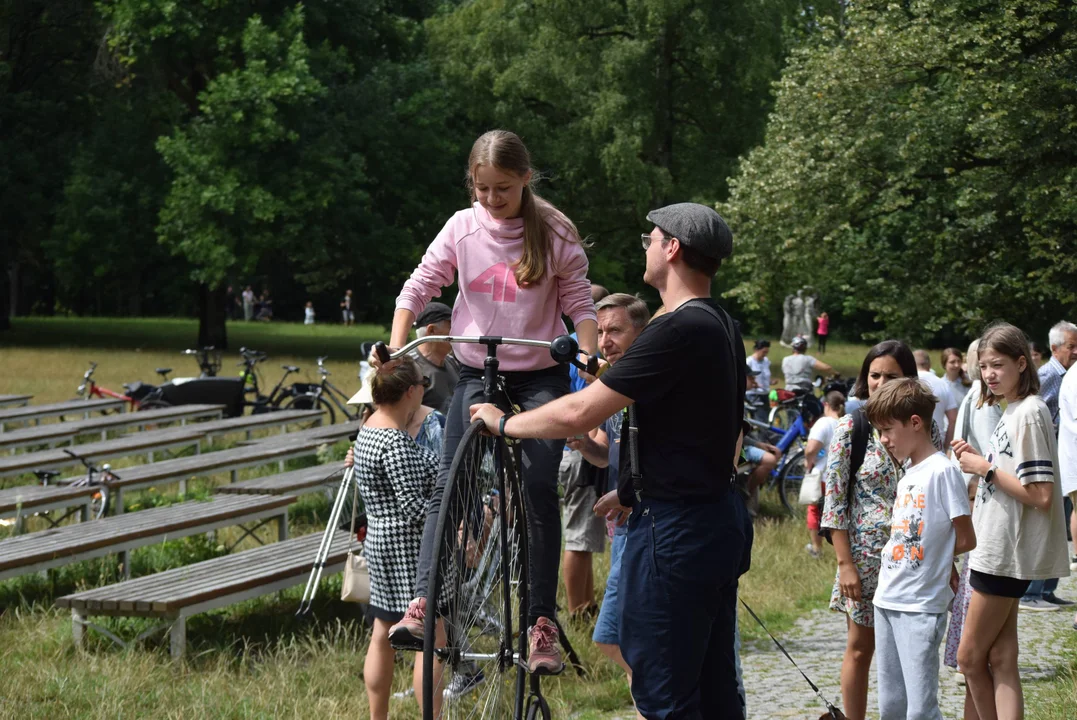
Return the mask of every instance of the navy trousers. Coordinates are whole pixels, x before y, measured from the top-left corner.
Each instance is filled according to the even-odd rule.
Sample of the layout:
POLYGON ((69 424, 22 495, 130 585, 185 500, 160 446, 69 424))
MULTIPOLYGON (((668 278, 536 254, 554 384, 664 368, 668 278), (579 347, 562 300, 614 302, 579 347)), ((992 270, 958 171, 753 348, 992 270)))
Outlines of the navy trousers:
POLYGON ((742 720, 744 715, 737 689, 734 644, 738 577, 749 568, 752 534, 751 522, 740 494, 733 491, 717 503, 654 501, 645 496, 632 513, 621 569, 621 608, 620 637, 622 654, 632 670, 632 695, 641 714, 648 720, 742 720))

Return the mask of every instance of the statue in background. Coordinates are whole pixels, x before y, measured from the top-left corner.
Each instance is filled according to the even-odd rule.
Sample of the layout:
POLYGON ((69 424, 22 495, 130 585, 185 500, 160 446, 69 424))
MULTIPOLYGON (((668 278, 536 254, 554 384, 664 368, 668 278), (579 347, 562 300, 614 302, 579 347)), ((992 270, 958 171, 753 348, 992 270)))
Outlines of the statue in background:
POLYGON ((802 336, 807 340, 810 346, 814 338, 813 328, 816 317, 818 298, 809 288, 802 288, 794 294, 787 295, 783 303, 783 326, 780 340, 781 344, 788 347, 796 336, 802 336))

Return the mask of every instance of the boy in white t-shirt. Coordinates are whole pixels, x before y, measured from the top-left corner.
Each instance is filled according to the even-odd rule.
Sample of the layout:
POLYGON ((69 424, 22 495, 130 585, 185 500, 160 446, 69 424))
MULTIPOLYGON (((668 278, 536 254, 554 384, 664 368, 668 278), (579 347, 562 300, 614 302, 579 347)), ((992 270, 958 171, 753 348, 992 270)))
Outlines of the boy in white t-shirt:
POLYGON ((880 577, 875 596, 875 632, 880 720, 942 720, 938 702, 939 647, 946 630, 947 608, 953 599, 958 577, 953 558, 974 548, 976 544, 964 478, 957 466, 933 446, 930 429, 936 400, 933 394, 914 377, 887 382, 872 395, 865 409, 869 420, 879 433, 881 442, 898 463, 909 461, 897 487, 889 540, 883 550, 880 577))

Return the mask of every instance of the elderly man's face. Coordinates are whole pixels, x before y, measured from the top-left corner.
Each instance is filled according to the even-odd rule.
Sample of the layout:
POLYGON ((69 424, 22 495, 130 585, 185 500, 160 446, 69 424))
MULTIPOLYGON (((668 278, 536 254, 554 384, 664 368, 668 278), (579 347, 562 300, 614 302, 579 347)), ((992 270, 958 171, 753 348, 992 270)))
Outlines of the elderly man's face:
POLYGON ((642 328, 635 328, 630 319, 625 308, 619 307, 602 308, 598 313, 598 336, 599 348, 603 356, 612 366, 628 349, 641 332, 642 328))
POLYGON ((1062 344, 1052 347, 1052 354, 1067 371, 1077 360, 1077 333, 1068 332, 1063 334, 1063 340, 1062 344))

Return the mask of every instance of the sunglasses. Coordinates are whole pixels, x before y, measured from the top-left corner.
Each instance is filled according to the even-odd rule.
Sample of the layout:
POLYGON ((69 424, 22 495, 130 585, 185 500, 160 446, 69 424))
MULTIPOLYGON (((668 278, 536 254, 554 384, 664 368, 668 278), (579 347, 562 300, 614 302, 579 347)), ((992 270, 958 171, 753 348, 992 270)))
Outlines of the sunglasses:
POLYGON ((429 389, 432 385, 432 379, 428 376, 424 376, 421 382, 415 384, 422 386, 425 389, 429 389))
MULTIPOLYGON (((642 233, 641 236, 642 246, 645 251, 648 250, 652 242, 652 238, 650 233, 642 233)), ((663 233, 662 241, 665 242, 672 238, 668 234, 663 233)))

